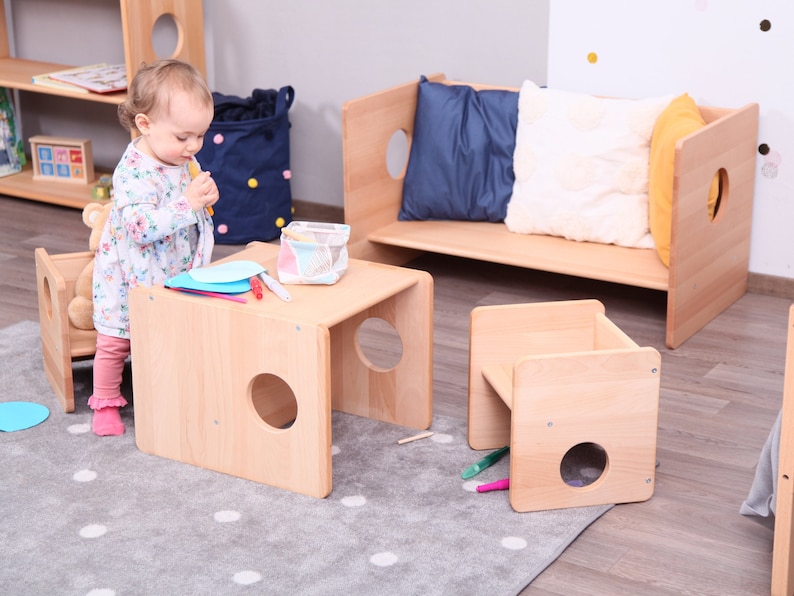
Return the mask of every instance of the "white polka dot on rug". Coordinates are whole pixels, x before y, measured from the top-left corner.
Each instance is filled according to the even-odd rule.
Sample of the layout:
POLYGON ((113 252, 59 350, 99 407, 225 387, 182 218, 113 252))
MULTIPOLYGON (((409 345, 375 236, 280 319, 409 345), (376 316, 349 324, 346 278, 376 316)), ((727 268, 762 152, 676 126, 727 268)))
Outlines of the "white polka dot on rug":
POLYGON ((99 589, 93 589, 86 594, 86 596, 115 596, 117 591, 107 588, 101 588, 99 589))
POLYGON ((477 488, 481 483, 475 480, 469 480, 465 482, 464 482, 462 486, 465 491, 472 492, 477 492, 477 488))
POLYGON ((367 499, 362 495, 354 495, 350 496, 342 497, 341 502, 345 507, 359 507, 364 505, 367 503, 367 499))
POLYGON ((505 548, 512 550, 521 550, 527 547, 528 545, 526 540, 522 538, 518 537, 509 536, 502 539, 500 544, 505 548))
POLYGON ((331 450, 331 456, 339 454, 341 450, 340 449, 337 445, 332 445, 331 450))
POLYGON ((233 579, 234 583, 241 585, 250 585, 255 583, 261 581, 262 577, 259 573, 251 570, 244 570, 246 571, 241 571, 234 574, 233 579))
POLYGON ((95 480, 97 477, 97 472, 90 470, 85 469, 77 472, 73 475, 73 480, 80 482, 89 482, 95 480))
POLYGON ((239 520, 241 516, 240 512, 229 510, 223 510, 215 513, 214 516, 215 521, 223 523, 230 522, 234 522, 239 520))
POLYGON ((398 560, 397 555, 391 552, 382 552, 374 555, 370 558, 370 562, 375 565, 381 567, 386 567, 394 565, 398 560))
POLYGON ((81 537, 86 538, 94 538, 103 536, 107 531, 107 527, 103 525, 97 524, 91 524, 80 529, 79 533, 81 537))
POLYGON ((67 431, 71 434, 84 434, 90 431, 91 427, 90 423, 85 423, 83 424, 74 424, 67 427, 67 431))
POLYGON ((453 437, 451 435, 444 433, 436 433, 430 437, 431 441, 444 444, 449 443, 453 441, 453 437))

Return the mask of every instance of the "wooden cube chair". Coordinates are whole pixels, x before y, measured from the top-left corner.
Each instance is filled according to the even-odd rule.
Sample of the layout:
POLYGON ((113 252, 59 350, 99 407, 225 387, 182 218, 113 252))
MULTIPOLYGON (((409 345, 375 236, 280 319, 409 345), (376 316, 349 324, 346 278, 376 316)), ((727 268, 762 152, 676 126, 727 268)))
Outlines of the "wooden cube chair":
POLYGON ((55 255, 49 255, 44 248, 36 248, 35 255, 38 300, 44 370, 60 404, 65 412, 74 412, 74 394, 72 364, 73 360, 94 356, 96 348, 96 331, 78 329, 70 323, 67 310, 69 303, 75 294, 75 281, 88 262, 94 259, 94 253, 90 251, 55 255))
POLYGON ((639 346, 605 316, 604 306, 594 299, 555 302, 478 307, 471 312, 468 435, 470 447, 481 450, 510 446, 510 505, 518 512, 648 500, 654 492, 661 357, 656 349, 639 346), (585 486, 571 486, 560 471, 565 457, 574 447, 596 445, 605 451, 606 463, 598 479, 585 486))

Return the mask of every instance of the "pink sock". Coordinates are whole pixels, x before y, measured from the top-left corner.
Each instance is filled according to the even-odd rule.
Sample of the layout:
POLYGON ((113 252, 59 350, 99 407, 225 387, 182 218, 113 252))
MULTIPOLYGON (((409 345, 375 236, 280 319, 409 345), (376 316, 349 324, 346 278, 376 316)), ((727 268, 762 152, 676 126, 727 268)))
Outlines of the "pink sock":
POLYGON ((92 422, 92 429, 94 433, 99 436, 119 436, 125 434, 125 426, 121 419, 119 406, 108 406, 103 408, 94 410, 92 422))
POLYGON ((88 401, 88 405, 94 410, 92 425, 93 432, 99 436, 118 436, 124 434, 125 428, 120 415, 119 408, 128 404, 121 394, 120 389, 125 360, 130 355, 129 340, 98 334, 97 339, 97 347, 94 362, 94 392, 88 401))

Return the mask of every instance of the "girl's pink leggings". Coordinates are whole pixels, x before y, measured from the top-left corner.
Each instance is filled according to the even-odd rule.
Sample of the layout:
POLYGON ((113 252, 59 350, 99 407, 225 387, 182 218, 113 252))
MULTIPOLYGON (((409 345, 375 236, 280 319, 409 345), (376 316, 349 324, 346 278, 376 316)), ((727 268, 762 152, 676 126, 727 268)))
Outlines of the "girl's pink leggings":
POLYGON ((121 392, 122 375, 126 359, 130 353, 130 340, 114 337, 98 333, 96 351, 93 367, 93 391, 92 400, 108 400, 122 397, 121 392))

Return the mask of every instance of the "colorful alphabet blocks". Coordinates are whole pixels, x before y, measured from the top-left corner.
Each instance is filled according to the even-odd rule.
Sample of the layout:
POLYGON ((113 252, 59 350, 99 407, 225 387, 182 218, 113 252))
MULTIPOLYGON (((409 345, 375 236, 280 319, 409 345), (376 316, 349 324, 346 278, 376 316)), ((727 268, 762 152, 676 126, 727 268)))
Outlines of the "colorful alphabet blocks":
POLYGON ((94 181, 94 168, 90 140, 61 137, 52 137, 38 135, 30 138, 32 160, 33 164, 33 180, 40 180, 88 184, 94 181))

